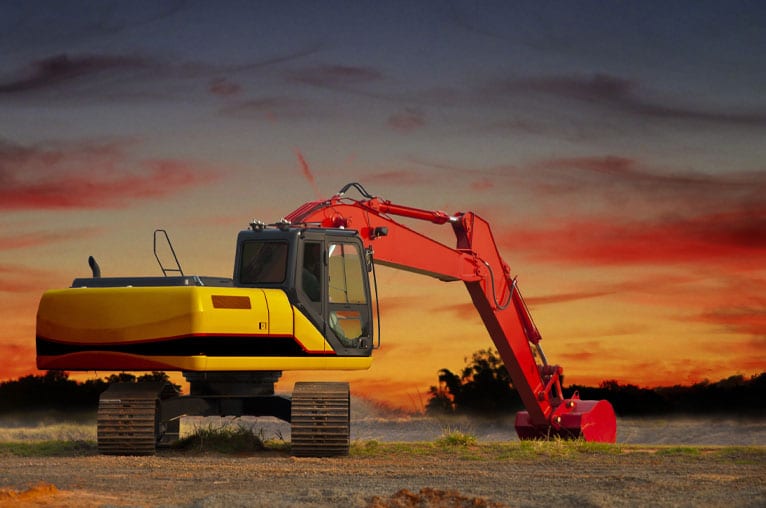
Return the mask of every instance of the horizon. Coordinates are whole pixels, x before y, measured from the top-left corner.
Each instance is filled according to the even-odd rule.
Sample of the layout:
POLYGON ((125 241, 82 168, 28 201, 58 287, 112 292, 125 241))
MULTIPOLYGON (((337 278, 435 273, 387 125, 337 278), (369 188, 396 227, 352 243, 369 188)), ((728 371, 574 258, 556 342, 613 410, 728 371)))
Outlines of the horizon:
MULTIPOLYGON (((180 3, 157 6, 116 2, 70 4, 44 1, 35 5, 0 3, 0 213, 0 381, 35 373, 35 314, 40 295, 90 273, 87 256, 95 256, 105 276, 160 275, 152 253, 152 230, 167 228, 185 273, 231 277, 236 235, 253 219, 275 222, 305 202, 333 195, 344 183, 359 181, 373 194, 399 204, 448 212, 474 211, 490 222, 502 256, 517 277, 551 363, 563 366, 566 383, 597 386, 603 380, 654 388, 766 371, 766 107, 762 48, 766 48, 766 9, 760 2, 663 4, 538 3, 289 3, 276 5, 180 3)), ((459 371, 473 352, 493 345, 463 286, 382 267, 378 269, 383 343, 368 372, 285 372, 278 386, 300 380, 348 379, 356 392, 406 408, 436 383, 439 368, 459 371)), ((453 246, 452 230, 417 223, 414 228, 453 246)))

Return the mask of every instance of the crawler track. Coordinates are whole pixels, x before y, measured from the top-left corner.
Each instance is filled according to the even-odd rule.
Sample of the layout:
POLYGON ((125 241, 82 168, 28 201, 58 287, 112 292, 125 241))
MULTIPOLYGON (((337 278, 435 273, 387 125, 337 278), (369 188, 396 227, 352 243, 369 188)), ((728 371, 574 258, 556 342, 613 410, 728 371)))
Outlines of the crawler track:
POLYGON ((295 384, 292 398, 291 425, 292 454, 296 456, 309 456, 320 457, 348 455, 350 436, 350 400, 348 383, 301 382, 295 384))
POLYGON ((157 409, 158 401, 157 397, 131 398, 102 398, 99 403, 97 422, 97 429, 98 449, 100 453, 110 455, 152 455, 156 453, 157 430, 157 409))

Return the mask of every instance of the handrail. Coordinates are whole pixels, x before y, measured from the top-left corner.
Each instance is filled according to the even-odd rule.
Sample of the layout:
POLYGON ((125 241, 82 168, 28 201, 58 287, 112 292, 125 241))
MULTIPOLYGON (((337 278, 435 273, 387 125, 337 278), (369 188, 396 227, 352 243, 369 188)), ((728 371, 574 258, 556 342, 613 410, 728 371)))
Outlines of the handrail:
POLYGON ((165 277, 168 277, 167 272, 176 272, 183 276, 184 276, 181 266, 166 230, 162 229, 155 229, 153 243, 154 255, 165 277), (163 234, 175 262, 177 268, 166 268, 163 264, 157 252, 157 238, 159 233, 163 234))

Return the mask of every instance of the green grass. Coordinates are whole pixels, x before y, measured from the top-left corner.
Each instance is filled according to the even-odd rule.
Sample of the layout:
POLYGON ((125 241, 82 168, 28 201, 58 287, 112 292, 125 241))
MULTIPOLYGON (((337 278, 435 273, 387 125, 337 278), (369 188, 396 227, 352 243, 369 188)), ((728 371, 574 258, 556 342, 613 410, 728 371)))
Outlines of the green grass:
MULTIPOLYGON (((375 440, 355 441, 351 444, 350 453, 351 457, 390 458, 405 458, 409 456, 449 456, 467 460, 488 461, 573 460, 586 457, 615 456, 636 454, 681 459, 687 458, 694 459, 717 460, 746 465, 766 463, 766 446, 674 446, 620 445, 574 441, 530 441, 482 443, 462 438, 455 440, 453 435, 447 442, 441 438, 433 442, 380 442, 375 440)), ((174 448, 181 451, 208 452, 229 454, 273 452, 289 455, 290 448, 289 443, 282 440, 263 440, 260 432, 254 433, 245 427, 228 426, 199 429, 179 442, 174 448)), ((0 456, 44 457, 83 456, 98 454, 96 441, 52 441, 0 442, 0 456)))
POLYGON ((449 428, 445 428, 441 437, 436 440, 436 444, 441 447, 466 447, 477 444, 477 438, 471 434, 458 430, 454 430, 449 428))
POLYGON ((172 446, 176 450, 192 450, 200 452, 215 452, 227 454, 238 453, 250 453, 266 450, 266 444, 263 438, 263 432, 254 430, 245 426, 239 425, 228 425, 221 426, 210 425, 196 428, 191 434, 181 439, 172 446))
MULTIPOLYGON (((677 446, 613 444, 557 439, 545 441, 482 442, 465 430, 445 427, 441 436, 432 442, 380 442, 376 440, 355 441, 351 443, 350 456, 362 458, 404 458, 418 456, 448 457, 474 461, 576 460, 590 457, 596 460, 602 457, 636 454, 676 460, 714 460, 745 465, 766 463, 766 446, 677 446)), ((56 425, 0 429, 0 456, 45 457, 96 455, 97 451, 94 426, 56 425)), ((173 448, 179 453, 257 454, 267 452, 285 455, 290 454, 290 443, 279 436, 266 440, 262 431, 243 425, 230 422, 223 424, 194 427, 173 448)))
POLYGON ((0 442, 0 457, 5 456, 36 457, 66 457, 96 455, 98 453, 97 446, 95 441, 37 441, 23 442, 18 441, 14 442, 0 442))
POLYGON ((702 451, 701 448, 692 446, 671 446, 669 447, 664 447, 657 450, 657 455, 675 456, 679 456, 696 457, 702 455, 702 451))
POLYGON ((0 427, 0 442, 19 442, 42 441, 96 441, 96 428, 95 424, 86 424, 66 422, 57 422, 55 423, 47 423, 36 425, 22 425, 7 427, 0 427))
POLYGON ((402 458, 425 455, 457 457, 464 460, 489 461, 580 460, 607 460, 611 457, 638 455, 645 457, 653 456, 666 457, 672 459, 691 459, 720 460, 744 465, 766 463, 766 447, 756 446, 674 446, 630 445, 586 442, 582 440, 569 440, 498 442, 483 443, 479 442, 466 442, 453 436, 446 440, 444 436, 433 442, 382 443, 377 441, 357 441, 352 444, 350 452, 351 457, 365 457, 378 458, 385 457, 402 458))

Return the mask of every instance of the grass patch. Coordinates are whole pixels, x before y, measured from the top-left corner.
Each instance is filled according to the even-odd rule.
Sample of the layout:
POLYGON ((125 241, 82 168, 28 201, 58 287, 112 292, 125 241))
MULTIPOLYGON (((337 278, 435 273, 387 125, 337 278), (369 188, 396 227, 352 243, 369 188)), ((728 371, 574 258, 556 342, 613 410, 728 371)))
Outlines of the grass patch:
POLYGON ((579 453, 599 455, 618 455, 622 453, 622 448, 620 445, 612 443, 587 442, 581 439, 572 442, 576 449, 579 453))
POLYGON ((209 426, 195 428, 191 434, 181 439, 172 446, 176 450, 192 450, 200 452, 216 452, 225 454, 246 453, 261 451, 266 449, 266 444, 264 440, 262 431, 255 432, 251 429, 242 425, 233 426, 229 425, 220 426, 208 425, 209 426))
POLYGON ((716 457, 720 459, 733 462, 733 463, 743 465, 762 464, 766 463, 766 447, 744 446, 727 446, 716 451, 716 457))
POLYGON ((360 457, 387 457, 428 456, 426 455, 456 457, 462 460, 483 461, 521 461, 545 459, 576 459, 580 457, 607 455, 614 456, 623 454, 623 447, 614 444, 590 443, 580 440, 528 440, 513 442, 498 442, 480 443, 474 436, 458 431, 445 431, 444 435, 433 442, 397 442, 359 441, 352 443, 350 455, 360 457))
POLYGON ((97 445, 95 441, 36 441, 34 442, 0 442, 0 456, 39 457, 65 457, 94 455, 98 454, 97 445))
POLYGON ((697 457, 702 454, 700 447, 686 446, 671 446, 669 447, 665 447, 657 450, 657 455, 672 456, 697 457))
POLYGON ((21 426, 0 427, 0 442, 13 442, 18 441, 22 442, 37 441, 94 441, 96 438, 96 424, 85 424, 62 422, 49 424, 47 423, 31 426, 29 425, 21 426))
POLYGON ((386 457, 398 457, 405 458, 409 456, 423 456, 434 455, 438 450, 433 443, 425 442, 390 442, 382 443, 375 440, 363 441, 359 440, 351 443, 349 454, 350 456, 375 458, 386 457))
POLYGON ((447 428, 444 431, 441 437, 436 440, 437 446, 444 447, 468 447, 477 444, 477 438, 471 434, 458 430, 454 430, 447 428))

